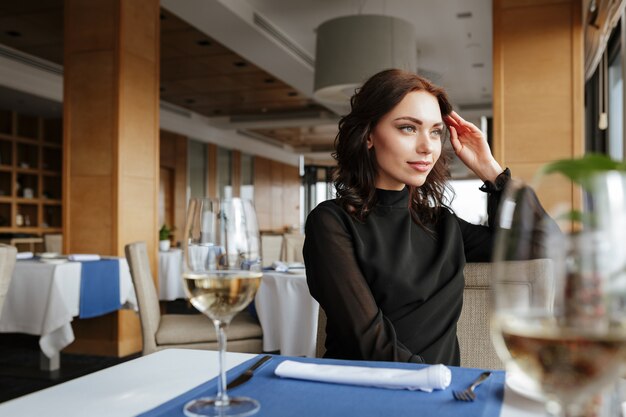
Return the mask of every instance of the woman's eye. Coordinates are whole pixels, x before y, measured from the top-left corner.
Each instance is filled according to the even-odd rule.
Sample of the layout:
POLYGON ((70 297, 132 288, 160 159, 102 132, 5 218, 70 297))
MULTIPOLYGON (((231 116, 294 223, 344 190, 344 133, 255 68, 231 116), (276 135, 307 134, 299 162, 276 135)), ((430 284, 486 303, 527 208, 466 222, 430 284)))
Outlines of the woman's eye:
POLYGON ((415 127, 410 125, 405 125, 399 127, 400 130, 406 133, 415 133, 416 131, 415 127))
POLYGON ((443 130, 441 129, 436 129, 432 131, 431 130, 431 135, 435 137, 440 138, 443 136, 443 130))

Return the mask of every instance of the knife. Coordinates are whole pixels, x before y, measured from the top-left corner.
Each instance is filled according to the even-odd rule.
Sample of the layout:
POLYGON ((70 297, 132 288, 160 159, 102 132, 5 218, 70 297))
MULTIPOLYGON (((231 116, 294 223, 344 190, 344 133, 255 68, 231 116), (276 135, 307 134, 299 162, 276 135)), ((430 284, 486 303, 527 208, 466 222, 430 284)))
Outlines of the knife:
POLYGON ((251 379, 253 375, 255 370, 257 369, 266 362, 270 360, 273 357, 269 355, 265 355, 232 381, 227 385, 227 391, 242 384, 246 382, 251 379))

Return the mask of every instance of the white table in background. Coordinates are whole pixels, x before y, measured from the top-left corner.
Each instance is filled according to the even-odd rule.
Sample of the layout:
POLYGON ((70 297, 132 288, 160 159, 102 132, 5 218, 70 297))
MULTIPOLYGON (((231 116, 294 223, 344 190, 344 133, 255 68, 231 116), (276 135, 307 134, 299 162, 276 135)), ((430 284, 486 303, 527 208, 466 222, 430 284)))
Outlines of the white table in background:
POLYGON ((159 251, 159 270, 158 274, 159 282, 159 300, 170 301, 186 297, 182 283, 182 250, 177 248, 173 248, 168 251, 159 251))
MULTIPOLYGON (((80 378, 0 404, 0 416, 40 417, 45 415, 71 417, 81 417, 88 415, 92 417, 133 416, 151 409, 175 397, 216 376, 218 372, 218 352, 211 351, 168 349, 114 366, 80 378)), ((545 415, 542 404, 527 399, 506 388, 500 417, 532 417, 545 415)), ((255 356, 251 354, 235 353, 228 352, 226 356, 226 367, 229 369, 255 356)))
POLYGON ((258 315, 263 331, 263 349, 268 352, 279 351, 282 355, 315 357, 319 304, 311 297, 306 281, 305 270, 291 270, 297 274, 268 271, 263 272, 262 283, 256 295, 255 304, 258 315))
MULTIPOLYGON (((257 293, 255 303, 260 322, 263 329, 263 349, 268 352, 280 351, 282 355, 315 357, 317 324, 319 305, 310 295, 306 281, 305 269, 294 269, 295 274, 270 271, 264 271, 261 285, 257 293)), ((185 297, 181 276, 182 272, 182 252, 179 248, 164 252, 159 252, 159 299, 169 301, 185 297)))
MULTIPOLYGON (((0 317, 0 332, 12 332, 40 335, 39 344, 42 351, 42 369, 54 370, 59 368, 60 351, 74 341, 74 334, 71 326, 72 318, 79 315, 81 270, 83 265, 79 262, 69 262, 58 264, 46 263, 34 260, 17 261, 15 267, 0 317)), ((137 304, 127 260, 119 257, 120 304, 129 308, 136 308, 137 304)))

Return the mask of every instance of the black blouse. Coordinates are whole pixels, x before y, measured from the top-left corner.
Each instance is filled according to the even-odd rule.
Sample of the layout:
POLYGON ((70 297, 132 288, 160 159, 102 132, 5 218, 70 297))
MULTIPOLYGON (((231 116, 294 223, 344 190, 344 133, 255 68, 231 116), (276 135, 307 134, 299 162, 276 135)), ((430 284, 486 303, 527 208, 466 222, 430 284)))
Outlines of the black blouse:
POLYGON ((364 222, 357 221, 343 209, 337 200, 329 200, 318 205, 307 218, 303 253, 307 272, 307 280, 310 292, 327 314, 326 357, 361 360, 404 361, 460 365, 460 356, 455 328, 461 312, 464 283, 463 270, 466 262, 490 261, 493 241, 493 223, 501 192, 510 177, 508 169, 494 183, 486 183, 481 189, 488 192, 489 226, 473 225, 459 218, 453 213, 444 209, 437 223, 428 227, 435 233, 429 233, 412 220, 408 207, 409 193, 407 188, 401 191, 376 190, 377 203, 364 222))

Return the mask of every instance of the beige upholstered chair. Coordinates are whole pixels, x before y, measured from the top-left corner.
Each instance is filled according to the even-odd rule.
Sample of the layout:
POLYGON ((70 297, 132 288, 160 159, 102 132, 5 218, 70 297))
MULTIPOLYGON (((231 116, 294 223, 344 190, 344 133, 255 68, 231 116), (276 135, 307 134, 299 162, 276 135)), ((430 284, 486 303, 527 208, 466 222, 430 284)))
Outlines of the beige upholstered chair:
POLYGON ((43 238, 44 238, 44 250, 47 252, 62 253, 63 249, 63 235, 57 233, 55 234, 45 234, 43 238))
POLYGON ((271 266, 273 262, 281 260, 282 257, 281 254, 283 242, 283 234, 261 234, 261 249, 262 263, 263 267, 267 267, 271 266))
POLYGON ((16 247, 19 251, 23 251, 38 252, 42 246, 43 242, 43 239, 39 237, 26 237, 24 238, 14 238, 10 239, 9 244, 12 246, 16 247))
MULTIPOLYGON (((183 348, 216 350, 218 345, 212 321, 202 314, 181 315, 175 314, 167 314, 161 315, 157 293, 150 267, 145 242, 137 242, 126 245, 125 250, 131 273, 137 297, 142 330, 143 348, 143 355, 167 348, 183 348)), ((228 330, 228 351, 239 352, 258 353, 262 352, 262 330, 258 322, 251 317, 249 313, 243 311, 233 319, 228 330)))
POLYGON ((9 287, 16 260, 17 249, 13 246, 4 244, 0 244, 0 315, 2 312, 3 304, 9 287))
MULTIPOLYGON (((495 352, 490 338, 491 290, 492 263, 467 263, 464 270, 465 283, 463 307, 458 324, 457 333, 460 346, 462 366, 489 369, 503 369, 503 364, 495 352)), ((542 259, 527 261, 519 261, 508 267, 511 276, 532 277, 532 281, 521 278, 518 282, 511 278, 509 284, 518 287, 520 300, 542 296, 536 290, 539 286, 534 285, 535 281, 551 279, 551 265, 549 260, 542 259), (520 268, 520 273, 516 275, 512 268, 520 268)), ((326 316, 321 307, 319 311, 316 355, 321 358, 325 351, 324 345, 326 337, 325 329, 326 325, 326 316)), ((552 300, 545 300, 546 304, 552 300)))
POLYGON ((326 327, 327 317, 324 310, 320 306, 318 316, 318 322, 316 344, 316 357, 321 359, 324 355, 326 350, 325 348, 326 332, 326 327))
MULTIPOLYGON (((461 366, 468 367, 495 369, 503 369, 503 364, 496 354, 490 338, 490 331, 492 264, 488 263, 468 263, 465 268, 465 284, 463 308, 458 324, 457 332, 461 353, 461 366)), ((538 291, 539 285, 535 285, 535 282, 549 280, 553 281, 551 261, 546 258, 526 261, 518 261, 507 263, 508 278, 507 285, 513 285, 517 294, 516 299, 522 302, 529 299, 544 296, 538 291), (518 281, 513 277, 519 277, 518 281)), ((553 300, 543 300, 548 304, 553 300)))
POLYGON ((285 262, 304 262, 302 253, 304 242, 304 235, 299 233, 286 233, 283 240, 282 253, 281 260, 285 262))

